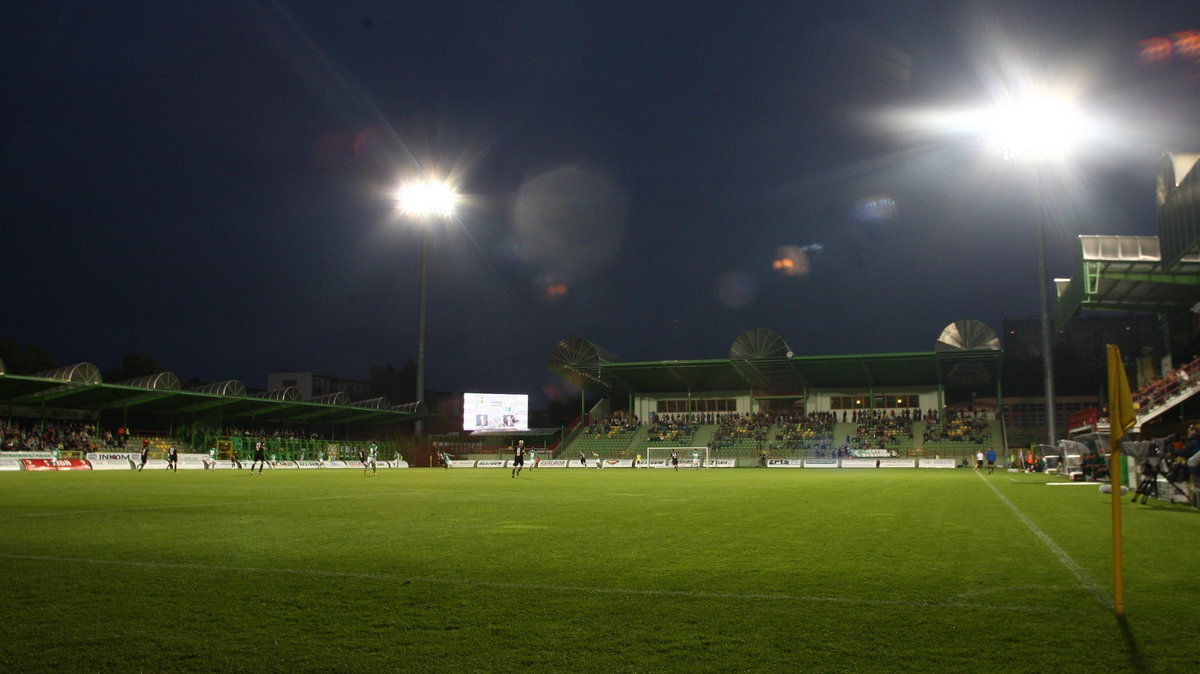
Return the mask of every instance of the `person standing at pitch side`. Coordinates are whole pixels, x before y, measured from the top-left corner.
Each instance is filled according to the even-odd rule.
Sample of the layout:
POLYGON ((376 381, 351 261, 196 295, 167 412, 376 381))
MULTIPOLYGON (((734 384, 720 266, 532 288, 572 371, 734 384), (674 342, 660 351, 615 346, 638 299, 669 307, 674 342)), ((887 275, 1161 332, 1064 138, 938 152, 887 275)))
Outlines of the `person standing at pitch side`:
POLYGON ((372 475, 377 475, 377 469, 378 447, 376 444, 372 443, 369 447, 364 465, 364 476, 367 475, 367 469, 370 468, 372 475))
POLYGON ((519 475, 524 463, 524 457, 526 450, 524 440, 519 440, 517 444, 513 449, 512 476, 514 478, 519 475))
POLYGON ((989 446, 986 453, 987 471, 988 474, 992 474, 994 470, 996 459, 996 453, 994 448, 989 446))
POLYGON ((259 474, 261 474, 265 465, 265 443, 260 440, 255 442, 254 447, 254 455, 250 470, 250 474, 253 474, 255 464, 259 465, 259 474))

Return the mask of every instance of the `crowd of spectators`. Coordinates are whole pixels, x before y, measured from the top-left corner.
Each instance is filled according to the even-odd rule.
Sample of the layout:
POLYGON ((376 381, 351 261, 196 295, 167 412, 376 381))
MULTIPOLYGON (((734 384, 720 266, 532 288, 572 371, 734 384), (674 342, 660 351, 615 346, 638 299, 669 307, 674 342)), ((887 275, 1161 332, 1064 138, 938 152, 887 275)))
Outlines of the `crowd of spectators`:
POLYGON ((898 414, 894 409, 889 411, 879 410, 870 410, 856 411, 855 420, 858 424, 855 433, 847 437, 846 442, 850 447, 859 449, 892 447, 897 448, 904 444, 911 444, 913 437, 912 427, 915 417, 919 416, 919 410, 902 409, 898 414))
POLYGON ((229 437, 257 438, 261 439, 316 440, 320 439, 319 434, 314 431, 305 432, 292 429, 249 429, 231 426, 227 426, 219 429, 207 429, 210 433, 222 435, 229 437))
POLYGON ((650 427, 647 438, 651 442, 665 442, 680 445, 689 445, 699 428, 699 423, 687 419, 687 415, 656 415, 650 427))
POLYGON ((1200 357, 1177 369, 1171 370, 1160 377, 1154 378, 1146 382, 1136 391, 1131 396, 1138 410, 1145 410, 1158 406, 1181 390, 1200 382, 1200 357))
POLYGON ((0 423, 0 451, 37 452, 94 451, 102 447, 115 446, 115 439, 112 433, 106 431, 98 435, 94 425, 77 422, 54 422, 50 423, 32 422, 15 422, 11 423, 0 423))
POLYGON ((638 428, 640 421, 636 415, 631 416, 622 411, 615 411, 608 418, 598 419, 592 419, 584 429, 583 434, 594 439, 613 438, 633 433, 638 428))
POLYGON ((727 413, 715 415, 717 428, 709 445, 712 450, 745 448, 750 447, 762 451, 767 441, 772 418, 768 413, 761 412, 756 414, 744 413, 727 413))
POLYGON ((932 409, 925 417, 927 426, 922 439, 925 444, 944 442, 984 444, 990 441, 992 413, 968 407, 964 409, 947 409, 939 414, 932 409))
POLYGON ((837 415, 833 412, 811 412, 803 415, 795 413, 778 416, 775 421, 779 431, 771 448, 793 450, 799 449, 818 450, 828 450, 832 448, 834 427, 837 422, 837 415))

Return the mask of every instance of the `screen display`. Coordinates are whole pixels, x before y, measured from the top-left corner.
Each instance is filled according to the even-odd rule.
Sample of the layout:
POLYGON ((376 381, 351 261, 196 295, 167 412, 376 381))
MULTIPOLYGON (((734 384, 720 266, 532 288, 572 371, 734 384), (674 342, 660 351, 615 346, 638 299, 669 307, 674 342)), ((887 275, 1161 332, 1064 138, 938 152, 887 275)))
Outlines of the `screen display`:
POLYGON ((528 395, 518 394, 465 393, 463 403, 463 430, 478 431, 528 431, 528 395))

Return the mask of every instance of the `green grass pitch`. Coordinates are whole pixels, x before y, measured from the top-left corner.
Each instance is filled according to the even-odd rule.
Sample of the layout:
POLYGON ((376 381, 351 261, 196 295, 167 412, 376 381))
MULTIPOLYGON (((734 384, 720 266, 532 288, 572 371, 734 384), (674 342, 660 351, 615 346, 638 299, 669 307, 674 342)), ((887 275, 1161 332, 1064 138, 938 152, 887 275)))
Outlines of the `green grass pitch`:
POLYGON ((0 660, 7 671, 596 671, 1013 672, 1196 671, 1200 513, 1182 505, 1124 505, 1126 621, 1113 615, 1109 499, 1094 486, 1045 486, 1051 477, 966 470, 569 470, 538 468, 513 479, 507 469, 382 470, 373 478, 356 470, 276 471, 260 476, 241 471, 0 473, 0 660))

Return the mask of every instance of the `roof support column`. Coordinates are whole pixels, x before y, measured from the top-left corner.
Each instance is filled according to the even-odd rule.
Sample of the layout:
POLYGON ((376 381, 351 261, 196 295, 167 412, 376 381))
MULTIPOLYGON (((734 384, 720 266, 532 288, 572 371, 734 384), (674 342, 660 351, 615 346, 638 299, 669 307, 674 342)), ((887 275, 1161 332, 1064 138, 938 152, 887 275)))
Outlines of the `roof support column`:
POLYGON ((1167 368, 1174 368, 1174 355, 1172 345, 1171 325, 1168 314, 1162 313, 1158 313, 1156 316, 1160 334, 1162 338, 1162 352, 1165 358, 1167 368))

